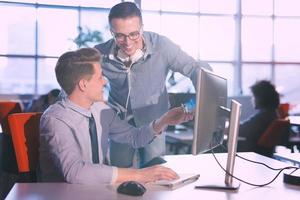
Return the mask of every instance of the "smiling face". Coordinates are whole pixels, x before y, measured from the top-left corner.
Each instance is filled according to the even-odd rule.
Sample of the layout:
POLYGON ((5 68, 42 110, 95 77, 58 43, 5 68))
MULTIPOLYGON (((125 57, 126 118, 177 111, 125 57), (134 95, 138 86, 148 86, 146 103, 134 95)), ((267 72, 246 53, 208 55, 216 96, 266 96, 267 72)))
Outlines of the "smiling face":
POLYGON ((137 49, 141 49, 143 48, 142 29, 142 25, 139 17, 137 16, 131 16, 133 17, 121 18, 116 18, 112 19, 111 24, 111 31, 115 39, 117 45, 127 56, 131 56, 135 53, 137 49))

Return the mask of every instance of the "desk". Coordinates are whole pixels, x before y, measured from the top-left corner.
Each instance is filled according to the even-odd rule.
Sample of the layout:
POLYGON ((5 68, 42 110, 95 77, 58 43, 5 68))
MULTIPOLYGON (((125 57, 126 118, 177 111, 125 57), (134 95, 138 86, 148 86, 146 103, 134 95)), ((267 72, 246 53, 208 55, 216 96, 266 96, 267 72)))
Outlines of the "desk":
MULTIPOLYGON (((220 190, 196 190, 193 186, 210 181, 224 181, 224 173, 217 164, 211 154, 202 154, 197 156, 187 155, 166 156, 167 164, 179 173, 200 173, 200 177, 197 182, 192 183, 172 191, 172 190, 161 188, 154 188, 150 185, 146 185, 147 191, 144 196, 135 198, 117 193, 116 186, 109 186, 105 185, 91 186, 62 183, 16 183, 6 198, 10 200, 16 199, 21 200, 29 199, 32 200, 65 199, 63 200, 84 199, 94 200, 105 199, 113 200, 116 199, 126 199, 161 200, 186 199, 184 200, 203 199, 234 200, 272 199, 275 200, 287 199, 292 200, 299 200, 300 192, 300 186, 294 186, 283 183, 283 178, 281 174, 270 186, 259 188, 246 185, 242 182, 240 189, 236 192, 220 190)), ((265 167, 248 162, 236 157, 235 175, 249 181, 257 183, 264 183, 272 179, 276 173, 271 171, 265 167)), ((242 156, 268 164, 274 167, 282 167, 287 165, 285 163, 253 153, 240 153, 242 156)), ((226 158, 226 154, 216 154, 221 163, 225 164, 226 158)))
POLYGON ((273 157, 279 160, 286 161, 287 161, 291 162, 299 166, 300 166, 300 153, 276 153, 272 156, 275 156, 273 157))
POLYGON ((300 126, 300 116, 290 116, 288 117, 290 121, 291 126, 292 125, 300 126))
POLYGON ((300 116, 289 116, 290 123, 292 131, 292 133, 294 133, 295 134, 291 134, 289 138, 289 143, 291 150, 296 145, 299 151, 300 149, 300 116))

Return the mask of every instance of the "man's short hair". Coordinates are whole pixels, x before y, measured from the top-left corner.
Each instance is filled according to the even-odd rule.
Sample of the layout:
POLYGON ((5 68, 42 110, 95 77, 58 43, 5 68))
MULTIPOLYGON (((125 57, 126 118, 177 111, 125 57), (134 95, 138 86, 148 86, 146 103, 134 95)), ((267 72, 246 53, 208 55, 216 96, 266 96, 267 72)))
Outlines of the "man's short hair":
POLYGON ((57 62, 55 69, 56 77, 58 82, 61 87, 68 95, 72 93, 77 83, 83 78, 90 79, 94 73, 93 65, 95 62, 100 63, 101 56, 98 50, 93 48, 82 48, 75 51, 71 51, 67 52, 60 56, 57 62))
POLYGON ((135 3, 131 2, 123 2, 118 4, 117 4, 111 8, 108 18, 109 18, 109 24, 111 24, 112 19, 117 18, 122 18, 124 19, 130 17, 136 16, 140 18, 141 25, 142 23, 142 17, 140 9, 139 9, 135 3))

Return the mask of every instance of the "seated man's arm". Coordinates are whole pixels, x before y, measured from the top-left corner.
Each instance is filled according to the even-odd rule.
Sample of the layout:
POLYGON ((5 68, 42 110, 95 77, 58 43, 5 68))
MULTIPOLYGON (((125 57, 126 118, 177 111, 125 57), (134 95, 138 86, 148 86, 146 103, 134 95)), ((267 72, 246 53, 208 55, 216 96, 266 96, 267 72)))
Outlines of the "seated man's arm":
POLYGON ((62 121, 53 117, 47 115, 42 117, 40 127, 40 168, 42 181, 54 181, 61 180, 71 183, 91 184, 108 183, 112 182, 114 171, 116 172, 117 168, 101 164, 93 164, 89 154, 91 146, 89 138, 89 134, 84 134, 79 132, 62 121))
POLYGON ((110 124, 110 129, 109 131, 111 139, 117 142, 124 143, 130 143, 134 148, 138 148, 144 146, 152 141, 155 136, 159 134, 169 125, 174 125, 182 123, 193 119, 194 113, 190 113, 186 112, 182 107, 177 107, 170 110, 164 114, 158 119, 154 121, 148 125, 137 128, 129 125, 126 120, 122 120, 116 115, 112 118, 112 122, 110 124))

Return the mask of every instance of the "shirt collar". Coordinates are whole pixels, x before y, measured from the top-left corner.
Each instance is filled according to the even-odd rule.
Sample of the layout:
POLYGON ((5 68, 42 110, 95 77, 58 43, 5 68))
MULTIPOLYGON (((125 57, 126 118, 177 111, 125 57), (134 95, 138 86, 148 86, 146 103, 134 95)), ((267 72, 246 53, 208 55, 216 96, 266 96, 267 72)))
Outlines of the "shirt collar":
POLYGON ((87 109, 80 106, 72 102, 69 98, 65 98, 64 100, 63 98, 63 101, 66 107, 67 107, 78 113, 87 117, 91 117, 91 109, 87 109))

